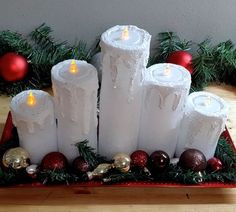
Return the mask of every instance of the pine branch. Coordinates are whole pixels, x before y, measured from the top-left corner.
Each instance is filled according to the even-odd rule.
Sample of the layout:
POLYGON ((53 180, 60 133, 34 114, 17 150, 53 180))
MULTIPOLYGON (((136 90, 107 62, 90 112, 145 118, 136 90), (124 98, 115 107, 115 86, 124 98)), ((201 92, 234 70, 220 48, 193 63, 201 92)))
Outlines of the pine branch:
POLYGON ((84 141, 76 143, 75 145, 78 149, 79 153, 90 166, 91 170, 92 169, 96 168, 99 164, 107 162, 106 158, 97 154, 93 148, 88 145, 89 141, 88 140, 84 140, 84 141))

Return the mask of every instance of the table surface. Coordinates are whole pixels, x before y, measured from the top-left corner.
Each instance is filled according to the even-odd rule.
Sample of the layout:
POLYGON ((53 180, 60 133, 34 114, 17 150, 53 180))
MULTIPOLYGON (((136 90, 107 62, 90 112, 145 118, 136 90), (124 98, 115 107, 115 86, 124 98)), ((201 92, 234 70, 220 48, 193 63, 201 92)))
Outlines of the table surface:
MULTIPOLYGON (((0 188, 0 211, 38 211, 42 210, 47 211, 112 211, 148 211, 152 210, 165 211, 221 211, 236 211, 236 188, 207 188, 209 189, 187 187, 183 188, 150 188, 136 187, 132 188, 128 187, 82 187, 76 186, 54 186, 39 188, 34 188, 30 187, 24 188, 0 188)), ((234 142, 236 142, 236 87, 221 85, 211 85, 206 90, 216 94, 225 99, 230 104, 230 110, 227 125, 234 142)), ((10 98, 1 96, 0 99, 0 135, 9 109, 9 104, 10 98)))

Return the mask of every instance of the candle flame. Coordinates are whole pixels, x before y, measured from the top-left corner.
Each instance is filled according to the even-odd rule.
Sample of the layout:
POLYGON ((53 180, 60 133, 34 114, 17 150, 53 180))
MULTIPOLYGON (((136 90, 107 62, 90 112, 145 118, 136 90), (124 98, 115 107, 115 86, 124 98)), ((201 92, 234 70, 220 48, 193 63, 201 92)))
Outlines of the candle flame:
POLYGON ((211 97, 209 96, 208 95, 205 99, 204 104, 205 106, 209 106, 211 103, 211 97))
POLYGON ((32 91, 30 91, 28 96, 27 99, 27 103, 26 101, 27 105, 32 106, 34 106, 36 104, 36 100, 35 96, 34 96, 32 91))
POLYGON ((121 37, 122 40, 128 40, 129 38, 129 31, 127 25, 122 32, 121 37))
POLYGON ((78 73, 79 70, 75 60, 73 59, 71 62, 69 70, 70 73, 74 74, 78 73))
POLYGON ((171 71, 170 66, 171 65, 167 64, 164 70, 164 75, 166 76, 170 76, 171 75, 171 71))

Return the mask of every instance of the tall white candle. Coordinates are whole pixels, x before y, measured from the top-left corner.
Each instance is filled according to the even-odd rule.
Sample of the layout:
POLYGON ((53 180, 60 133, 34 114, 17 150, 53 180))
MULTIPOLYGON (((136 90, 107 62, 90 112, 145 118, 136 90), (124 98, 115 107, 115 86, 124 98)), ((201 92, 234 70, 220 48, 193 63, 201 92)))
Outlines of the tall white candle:
POLYGON ((32 163, 40 163, 42 158, 48 153, 54 151, 58 151, 57 142, 56 127, 56 123, 54 113, 53 102, 51 96, 47 93, 43 91, 36 90, 24 91, 15 96, 12 100, 10 106, 12 114, 13 120, 14 125, 17 127, 17 131, 19 136, 20 146, 27 150, 30 154, 30 158, 32 163))
POLYGON ((104 155, 110 158, 117 152, 122 152, 129 153, 137 148, 137 143, 140 117, 142 89, 142 75, 145 70, 148 61, 151 36, 145 31, 134 26, 115 26, 103 33, 101 37, 101 49, 103 57, 102 64, 102 81, 100 99, 100 111, 99 134, 99 152, 104 155))
POLYGON ((89 140, 89 145, 96 149, 97 149, 97 97, 98 81, 96 69, 85 61, 71 60, 66 60, 52 67, 52 80, 55 104, 56 115, 58 123, 58 146, 60 151, 71 161, 78 155, 78 151, 74 144, 85 139, 89 140))
POLYGON ((148 68, 145 76, 144 85, 144 92, 143 105, 140 126, 139 143, 138 148, 145 150, 149 153, 151 153, 156 150, 163 150, 171 157, 173 157, 177 142, 177 136, 180 124, 180 121, 183 115, 183 108, 190 89, 191 79, 190 73, 184 68, 180 66, 172 64, 163 63, 154 65, 148 68))
POLYGON ((190 148, 194 148, 199 150, 203 152, 206 158, 209 159, 214 156, 215 151, 219 137, 225 127, 225 123, 227 119, 228 109, 228 105, 224 100, 217 96, 213 94, 206 92, 195 92, 190 94, 188 98, 184 114, 184 117, 182 121, 181 126, 180 134, 178 144, 176 150, 176 155, 179 157, 183 151, 190 148))

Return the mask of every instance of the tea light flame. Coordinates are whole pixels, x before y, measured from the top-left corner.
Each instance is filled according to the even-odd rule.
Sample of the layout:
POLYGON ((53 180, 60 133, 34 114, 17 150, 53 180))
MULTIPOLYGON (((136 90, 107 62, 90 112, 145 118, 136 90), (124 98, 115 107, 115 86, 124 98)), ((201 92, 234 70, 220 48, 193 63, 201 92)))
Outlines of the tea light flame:
POLYGON ((171 70, 169 64, 167 64, 164 70, 164 74, 163 72, 164 76, 170 76, 172 71, 171 70))
POLYGON ((70 65, 69 72, 73 74, 79 73, 78 72, 79 70, 75 60, 72 60, 70 65))
POLYGON ((27 102, 26 100, 27 105, 32 106, 34 106, 36 104, 36 100, 35 96, 34 96, 32 91, 30 91, 28 97, 27 98, 27 102))
POLYGON ((129 38, 129 31, 127 25, 122 32, 121 37, 122 40, 128 40, 129 38))

